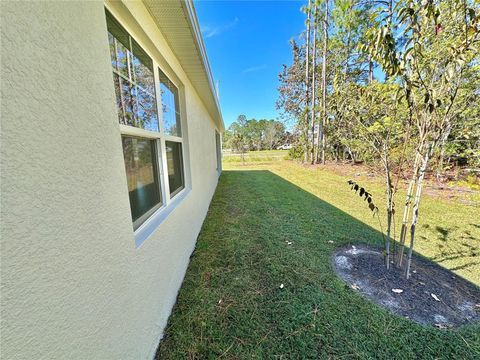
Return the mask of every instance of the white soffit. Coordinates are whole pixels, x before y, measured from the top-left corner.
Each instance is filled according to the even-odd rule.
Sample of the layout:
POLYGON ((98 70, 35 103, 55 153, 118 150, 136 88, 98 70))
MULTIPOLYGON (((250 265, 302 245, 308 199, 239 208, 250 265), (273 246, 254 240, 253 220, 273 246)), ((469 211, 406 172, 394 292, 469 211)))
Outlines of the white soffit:
POLYGON ((207 57, 192 0, 144 0, 144 3, 186 73, 216 124, 223 133, 224 125, 207 57))

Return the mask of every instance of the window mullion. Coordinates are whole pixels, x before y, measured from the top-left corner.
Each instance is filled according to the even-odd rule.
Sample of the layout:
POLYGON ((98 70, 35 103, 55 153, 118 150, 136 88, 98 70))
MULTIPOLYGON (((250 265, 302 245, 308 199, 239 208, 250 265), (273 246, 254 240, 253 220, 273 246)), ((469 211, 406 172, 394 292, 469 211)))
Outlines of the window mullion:
MULTIPOLYGON (((163 121, 163 116, 161 100, 161 94, 158 94, 158 96, 155 96, 157 110, 158 124, 158 128, 160 135, 160 139, 157 140, 158 147, 159 151, 160 175, 162 181, 160 182, 161 186, 161 190, 165 206, 170 202, 169 190, 168 177, 168 171, 166 155, 166 150, 164 138, 163 121)), ((160 91, 160 83, 158 71, 158 66, 152 58, 153 73, 154 79, 154 91, 160 91)))
POLYGON ((162 143, 161 139, 156 139, 155 144, 156 144, 157 156, 157 160, 156 158, 157 164, 158 174, 157 174, 159 186, 159 191, 161 195, 161 203, 165 206, 167 202, 168 197, 165 191, 165 188, 164 183, 165 185, 164 177, 165 167, 162 160, 162 152, 163 152, 161 143, 162 143))
POLYGON ((160 148, 161 150, 160 155, 162 166, 162 180, 163 193, 165 197, 165 205, 168 205, 171 201, 169 184, 168 171, 167 157, 166 152, 166 146, 165 142, 163 138, 161 138, 157 141, 160 143, 160 148))
POLYGON ((129 42, 129 49, 127 49, 127 66, 129 77, 129 78, 132 82, 134 79, 134 77, 132 69, 133 65, 131 61, 130 62, 131 57, 133 54, 132 49, 131 36, 128 36, 129 42), (130 52, 130 57, 129 55, 130 52))
POLYGON ((160 82, 158 70, 158 66, 152 58, 154 81, 154 90, 160 92, 155 96, 156 102, 159 125, 159 131, 163 139, 164 134, 163 117, 163 115, 161 98, 160 82))
POLYGON ((133 61, 132 43, 132 39, 130 35, 128 37, 129 47, 126 54, 127 60, 127 66, 129 81, 129 88, 130 94, 132 101, 132 113, 135 126, 139 126, 139 121, 137 116, 138 106, 138 100, 135 87, 136 87, 134 80, 133 61))
POLYGON ((121 72, 118 69, 118 65, 119 61, 118 56, 118 52, 117 39, 112 35, 111 35, 113 39, 114 43, 115 57, 115 70, 119 72, 121 72))
POLYGON ((124 125, 128 124, 128 122, 126 118, 126 102, 124 98, 123 91, 122 77, 121 79, 119 76, 118 81, 119 91, 121 103, 122 111, 122 121, 124 125))
POLYGON ((117 39, 112 35, 114 43, 115 55, 115 69, 114 73, 115 75, 118 71, 117 77, 118 75, 118 82, 121 106, 122 108, 122 113, 121 115, 123 124, 127 124, 126 117, 126 107, 124 98, 123 94, 122 81, 122 77, 119 76, 120 72, 118 69, 118 65, 119 61, 118 56, 118 50, 117 39))

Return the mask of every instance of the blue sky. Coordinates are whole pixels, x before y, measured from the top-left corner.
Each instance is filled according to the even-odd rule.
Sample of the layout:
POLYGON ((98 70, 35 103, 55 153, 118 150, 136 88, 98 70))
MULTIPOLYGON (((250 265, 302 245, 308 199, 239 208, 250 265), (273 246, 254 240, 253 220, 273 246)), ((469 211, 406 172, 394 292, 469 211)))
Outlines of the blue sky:
POLYGON ((219 81, 220 100, 224 121, 227 128, 240 114, 244 114, 249 118, 260 118, 274 119, 280 117, 280 112, 276 110, 275 103, 278 97, 278 75, 282 68, 282 64, 290 64, 292 60, 289 42, 290 38, 298 38, 304 27, 305 16, 299 10, 306 2, 300 1, 217 1, 195 0, 195 6, 214 79, 219 81))

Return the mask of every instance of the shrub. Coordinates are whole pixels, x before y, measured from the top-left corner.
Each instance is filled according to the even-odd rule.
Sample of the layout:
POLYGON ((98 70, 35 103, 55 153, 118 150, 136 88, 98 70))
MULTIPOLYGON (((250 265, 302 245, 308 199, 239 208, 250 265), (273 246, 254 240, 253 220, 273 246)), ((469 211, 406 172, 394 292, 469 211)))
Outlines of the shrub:
POLYGON ((304 156, 304 149, 302 145, 300 144, 295 144, 288 152, 288 159, 295 160, 302 160, 304 156))

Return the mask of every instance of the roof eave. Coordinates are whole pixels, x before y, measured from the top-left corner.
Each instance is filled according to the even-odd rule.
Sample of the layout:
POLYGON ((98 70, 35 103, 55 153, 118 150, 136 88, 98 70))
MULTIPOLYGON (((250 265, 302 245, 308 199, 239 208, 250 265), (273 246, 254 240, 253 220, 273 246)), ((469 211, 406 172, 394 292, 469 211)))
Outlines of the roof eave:
POLYGON ((205 106, 215 125, 221 133, 225 130, 219 102, 207 56, 196 14, 193 2, 192 0, 171 0, 158 2, 158 0, 143 0, 144 3, 164 37, 205 106))
POLYGON ((223 132, 225 129, 217 92, 214 82, 211 70, 202 37, 200 28, 194 7, 193 0, 186 0, 182 2, 182 3, 186 10, 192 31, 194 35, 196 44, 201 55, 202 60, 204 68, 207 74, 212 95, 213 96, 218 113, 217 115, 220 121, 220 130, 223 132))

